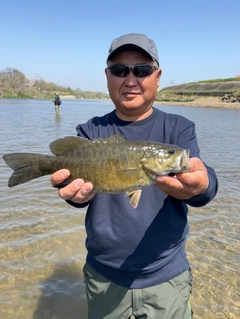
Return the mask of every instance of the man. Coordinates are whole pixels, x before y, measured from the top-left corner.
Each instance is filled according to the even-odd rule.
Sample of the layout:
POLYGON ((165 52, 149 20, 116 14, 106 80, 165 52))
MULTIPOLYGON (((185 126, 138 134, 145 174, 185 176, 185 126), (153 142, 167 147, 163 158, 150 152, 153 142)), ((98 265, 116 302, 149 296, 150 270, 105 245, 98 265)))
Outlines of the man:
MULTIPOLYGON (((147 140, 179 145, 180 148, 190 149, 190 160, 191 172, 178 173, 174 176, 157 176, 155 184, 144 189, 136 211, 132 208, 124 194, 111 195, 107 194, 94 194, 92 184, 78 179, 58 191, 60 196, 76 207, 88 206, 86 217, 86 226, 87 236, 86 245, 88 252, 84 270, 90 319, 106 319, 129 318, 133 315, 137 318, 166 319, 191 319, 191 309, 188 300, 191 289, 191 274, 184 248, 189 228, 187 222, 187 205, 203 206, 213 199, 217 191, 217 178, 214 170, 203 163, 200 158, 194 123, 181 116, 163 112, 153 107, 161 74, 157 49, 154 41, 141 34, 126 34, 112 41, 107 59, 106 77, 110 96, 115 106, 115 110, 105 116, 92 118, 86 123, 77 126, 77 134, 88 139, 108 137, 115 133, 122 135, 129 140, 147 140)), ((61 170, 51 175, 51 184, 56 185, 64 181, 69 175, 69 170, 61 170)))
POLYGON ((59 106, 61 105, 61 101, 58 93, 55 93, 55 97, 53 101, 52 101, 54 104, 56 113, 60 112, 59 111, 59 106))

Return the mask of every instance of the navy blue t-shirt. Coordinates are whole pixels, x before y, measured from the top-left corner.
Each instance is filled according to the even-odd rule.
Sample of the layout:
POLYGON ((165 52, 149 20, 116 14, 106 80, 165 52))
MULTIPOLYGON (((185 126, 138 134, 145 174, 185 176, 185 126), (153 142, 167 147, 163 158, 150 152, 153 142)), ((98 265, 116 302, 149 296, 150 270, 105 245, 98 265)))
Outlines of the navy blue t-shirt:
MULTIPOLYGON (((87 261, 93 268, 105 277, 114 282, 125 287, 140 288, 152 286, 170 280, 185 271, 189 266, 184 247, 189 229, 187 221, 187 204, 194 206, 202 206, 206 204, 215 196, 217 189, 217 178, 213 169, 207 166, 210 181, 208 189, 202 194, 185 201, 179 200, 166 194, 154 185, 147 187, 143 189, 140 201, 136 210, 129 203, 129 198, 123 193, 114 195, 104 194, 96 194, 88 205, 85 224, 87 233, 86 246, 88 252, 87 261)), ((77 126, 77 135, 88 139, 109 137, 114 134, 122 135, 128 140, 145 140, 178 145, 180 148, 190 149, 190 157, 200 157, 194 123, 179 115, 169 114, 153 108, 153 113, 148 117, 139 121, 122 121, 116 115, 115 110, 101 117, 94 117, 86 123, 77 126)), ((72 205, 80 208, 84 205, 72 205)))

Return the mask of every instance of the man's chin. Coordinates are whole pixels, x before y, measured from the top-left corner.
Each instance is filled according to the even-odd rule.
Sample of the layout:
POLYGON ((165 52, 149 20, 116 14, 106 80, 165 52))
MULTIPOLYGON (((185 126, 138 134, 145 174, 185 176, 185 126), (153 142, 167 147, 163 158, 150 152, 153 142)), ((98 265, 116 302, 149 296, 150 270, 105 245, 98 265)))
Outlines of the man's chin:
POLYGON ((129 96, 131 95, 127 96, 123 99, 122 98, 121 105, 129 108, 137 108, 141 106, 143 102, 141 98, 139 96, 135 95, 133 95, 129 96))
POLYGON ((137 109, 141 107, 141 104, 137 103, 127 102, 124 103, 123 104, 122 102, 121 107, 128 110, 132 110, 137 109))

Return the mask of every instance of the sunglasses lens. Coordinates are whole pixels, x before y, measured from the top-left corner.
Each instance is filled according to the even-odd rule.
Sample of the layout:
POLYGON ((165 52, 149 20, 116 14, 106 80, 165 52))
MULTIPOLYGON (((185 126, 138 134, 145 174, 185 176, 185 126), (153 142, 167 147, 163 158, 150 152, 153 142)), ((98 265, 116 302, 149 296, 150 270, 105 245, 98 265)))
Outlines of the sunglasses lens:
POLYGON ((114 65, 110 67, 109 67, 111 74, 112 74, 119 77, 126 77, 129 73, 129 69, 127 65, 117 64, 114 65))
POLYGON ((152 74, 155 67, 146 64, 131 66, 126 65, 122 64, 116 64, 114 65, 109 67, 109 69, 111 73, 112 74, 119 77, 125 77, 130 73, 130 69, 134 70, 133 71, 133 74, 137 77, 144 77, 148 76, 152 74))
POLYGON ((153 69, 152 66, 148 65, 139 65, 135 67, 133 72, 136 77, 145 77, 151 75, 153 73, 153 69))

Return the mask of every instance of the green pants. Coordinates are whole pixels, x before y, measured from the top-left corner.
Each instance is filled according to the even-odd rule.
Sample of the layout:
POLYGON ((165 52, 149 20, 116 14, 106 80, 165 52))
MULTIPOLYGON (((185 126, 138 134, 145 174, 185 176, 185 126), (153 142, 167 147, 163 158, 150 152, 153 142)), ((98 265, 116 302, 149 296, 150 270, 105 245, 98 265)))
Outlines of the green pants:
POLYGON ((192 319, 192 313, 190 305, 188 301, 189 295, 191 291, 191 272, 188 270, 168 282, 163 283, 152 287, 140 289, 129 289, 116 284, 110 281, 98 273, 89 265, 85 263, 84 272, 88 305, 88 319, 127 319, 131 316, 133 316, 137 319, 192 319))

